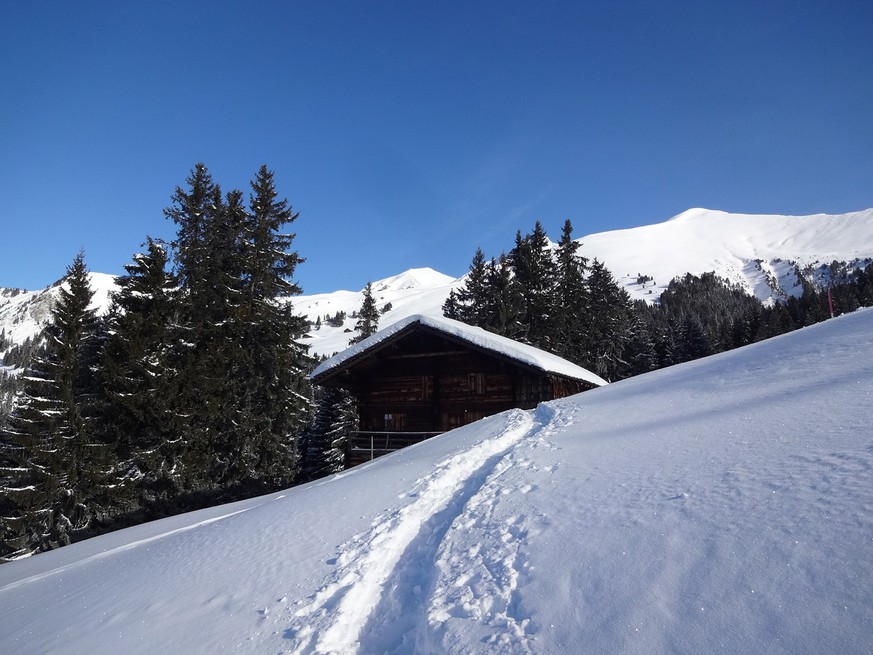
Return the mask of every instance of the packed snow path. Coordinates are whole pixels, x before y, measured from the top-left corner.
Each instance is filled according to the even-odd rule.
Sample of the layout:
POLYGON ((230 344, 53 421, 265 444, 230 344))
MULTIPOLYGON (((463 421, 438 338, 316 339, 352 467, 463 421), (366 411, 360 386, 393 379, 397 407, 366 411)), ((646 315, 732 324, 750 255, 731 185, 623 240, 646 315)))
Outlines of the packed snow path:
POLYGON ((333 574, 314 596, 292 611, 292 625, 285 633, 294 643, 294 653, 421 652, 427 648, 428 622, 441 626, 453 613, 473 611, 469 603, 446 588, 446 580, 464 579, 451 585, 455 589, 463 586, 475 600, 480 615, 488 610, 495 634, 509 631, 523 636, 523 622, 516 622, 510 611, 511 594, 518 573, 502 551, 519 548, 508 543, 523 530, 523 517, 513 525, 500 526, 499 551, 484 555, 481 548, 464 553, 461 560, 451 550, 452 539, 445 536, 457 530, 471 530, 480 525, 502 493, 495 480, 519 459, 515 453, 522 439, 541 429, 551 412, 544 408, 535 414, 516 410, 506 415, 506 424, 500 434, 436 464, 434 471, 418 480, 406 497, 411 501, 376 518, 371 529, 340 547, 333 574), (479 568, 491 580, 478 580, 478 594, 470 589, 471 571, 479 568), (427 594, 436 583, 438 592, 427 604, 427 594), (503 610, 494 610, 494 603, 501 603, 503 610))

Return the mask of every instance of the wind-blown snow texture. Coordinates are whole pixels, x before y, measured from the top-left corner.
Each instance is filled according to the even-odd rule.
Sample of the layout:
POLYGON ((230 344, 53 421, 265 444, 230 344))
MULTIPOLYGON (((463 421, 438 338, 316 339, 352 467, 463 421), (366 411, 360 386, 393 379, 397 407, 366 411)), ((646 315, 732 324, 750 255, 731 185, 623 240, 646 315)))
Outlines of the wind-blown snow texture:
POLYGON ((620 382, 525 412, 513 409, 328 479, 277 494, 139 526, 0 567, 0 652, 7 653, 554 653, 868 653, 873 642, 873 504, 873 310, 864 310, 759 344, 620 382))

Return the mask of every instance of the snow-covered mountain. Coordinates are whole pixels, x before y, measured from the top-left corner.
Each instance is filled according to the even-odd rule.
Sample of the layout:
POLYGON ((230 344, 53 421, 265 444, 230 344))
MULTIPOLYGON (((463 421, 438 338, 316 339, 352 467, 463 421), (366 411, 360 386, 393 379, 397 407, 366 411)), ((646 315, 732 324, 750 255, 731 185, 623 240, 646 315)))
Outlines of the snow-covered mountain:
MULTIPOLYGON (((442 316, 441 308, 451 289, 458 287, 463 282, 429 268, 418 268, 372 283, 372 293, 378 307, 383 313, 378 324, 383 327, 417 314, 442 316)), ((363 290, 357 291, 338 291, 330 293, 298 296, 292 300, 295 310, 305 316, 314 324, 320 319, 320 326, 310 332, 310 338, 306 341, 310 346, 311 352, 317 355, 330 355, 341 351, 348 347, 356 321, 352 314, 360 310, 363 300, 363 290), (331 325, 324 319, 335 316, 339 312, 346 313, 346 319, 339 325, 331 325)))
MULTIPOLYGON (((28 338, 35 338, 48 322, 50 314, 62 286, 61 280, 47 288, 35 291, 29 291, 7 288, 0 288, 0 329, 12 343, 21 344, 28 338)), ((110 305, 110 293, 116 289, 115 278, 111 275, 100 273, 89 273, 89 281, 95 295, 90 306, 100 314, 105 313, 110 305)), ((5 353, 0 350, 0 358, 5 353)))
POLYGON ((873 209, 839 215, 788 216, 735 214, 705 209, 690 209, 665 222, 631 229, 605 232, 583 237, 580 252, 587 257, 600 259, 635 298, 656 299, 673 278, 688 272, 697 275, 711 271, 741 286, 764 302, 803 293, 796 272, 796 267, 810 280, 828 279, 827 266, 835 260, 849 262, 873 260, 873 209), (654 280, 640 283, 636 280, 645 275, 654 280))
MULTIPOLYGON (((802 293, 797 271, 811 280, 828 279, 828 265, 835 260, 851 263, 873 260, 873 209, 839 215, 788 216, 735 214, 705 209, 690 209, 664 222, 643 227, 592 234, 579 239, 583 256, 601 259, 634 298, 655 300, 674 277, 687 273, 700 274, 710 271, 739 284, 765 302, 802 293)), ((414 314, 441 315, 441 308, 451 289, 459 287, 463 282, 429 268, 417 268, 373 283, 374 296, 380 309, 388 308, 379 321, 383 327, 414 314)), ((295 309, 315 324, 320 318, 320 328, 312 330, 307 342, 315 355, 330 355, 347 348, 356 321, 351 315, 361 309, 363 290, 298 296, 292 300, 295 309), (343 311, 347 318, 335 327, 324 320, 334 316, 343 311)), ((48 314, 49 304, 57 289, 27 292, 0 289, 0 326, 16 343, 39 332, 48 314)), ((90 279, 98 292, 94 304, 106 308, 112 284, 111 276, 94 273, 90 279)), ((470 255, 475 251, 475 244, 471 244, 470 255)))
POLYGON ((327 479, 260 498, 157 521, 0 566, 0 652, 7 653, 442 653, 868 653, 873 639, 873 441, 870 429, 870 399, 873 394, 873 310, 863 310, 762 343, 626 380, 527 411, 511 410, 327 479))
MULTIPOLYGON (((674 277, 690 273, 697 275, 712 271, 741 286, 764 302, 800 295, 803 291, 797 271, 810 281, 826 281, 830 273, 828 266, 835 260, 849 263, 866 263, 873 259, 873 209, 840 215, 789 216, 736 214, 704 209, 690 209, 662 223, 629 229, 594 234, 579 238, 581 255, 602 261, 634 299, 655 300, 674 277)), ((380 325, 385 326, 414 314, 441 315, 441 308, 450 290, 463 284, 463 278, 455 280, 429 269, 415 269, 373 285, 380 308, 390 301, 394 307, 380 319, 380 325)), ((332 327, 323 323, 308 342, 314 354, 329 355, 347 347, 355 321, 350 315, 361 307, 363 292, 338 291, 333 293, 299 297, 294 300, 295 306, 311 320, 344 311, 349 317, 341 327, 332 327)))

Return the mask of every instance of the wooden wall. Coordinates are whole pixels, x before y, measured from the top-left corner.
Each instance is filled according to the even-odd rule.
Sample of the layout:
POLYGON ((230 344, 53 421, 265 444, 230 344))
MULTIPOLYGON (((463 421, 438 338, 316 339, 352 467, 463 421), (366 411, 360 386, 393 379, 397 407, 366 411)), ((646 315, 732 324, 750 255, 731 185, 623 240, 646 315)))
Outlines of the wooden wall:
POLYGON ((350 388, 359 400, 361 430, 416 431, 445 431, 513 407, 525 409, 533 408, 540 402, 582 391, 587 387, 582 383, 531 372, 504 359, 479 352, 432 334, 413 333, 401 341, 350 368, 349 375, 350 388))

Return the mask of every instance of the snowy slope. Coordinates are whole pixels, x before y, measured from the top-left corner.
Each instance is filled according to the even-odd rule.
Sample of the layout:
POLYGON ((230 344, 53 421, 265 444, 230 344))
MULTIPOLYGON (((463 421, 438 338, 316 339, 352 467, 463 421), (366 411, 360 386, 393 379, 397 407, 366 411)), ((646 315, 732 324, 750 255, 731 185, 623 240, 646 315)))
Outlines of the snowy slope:
POLYGON ((873 639, 873 438, 869 425, 873 387, 873 310, 864 310, 759 344, 623 381, 525 412, 517 410, 494 416, 334 477, 274 495, 147 524, 0 567, 0 652, 7 653, 588 653, 868 653, 873 639))
POLYGON ((696 275, 711 271, 744 287, 763 301, 802 293, 795 273, 795 264, 813 274, 815 269, 836 260, 849 262, 873 258, 873 209, 839 215, 786 216, 736 214, 699 208, 688 210, 663 223, 590 235, 582 238, 580 252, 587 257, 600 259, 625 286, 634 298, 652 299, 657 297, 674 277, 690 272, 696 275), (636 283, 638 276, 649 276, 655 281, 644 286, 636 283))
MULTIPOLYGON (((54 285, 38 291, 26 291, 15 289, 0 288, 0 327, 14 343, 22 343, 28 338, 36 337, 46 325, 50 317, 50 312, 63 285, 56 283, 54 285)), ((94 297, 90 306, 102 315, 108 310, 110 302, 109 294, 116 289, 113 276, 94 272, 88 274, 91 287, 94 291, 94 297)))
MULTIPOLYGON (((409 269, 395 276, 373 282, 372 292, 378 308, 382 309, 390 303, 391 308, 380 317, 379 326, 384 327, 413 315, 420 314, 442 316, 441 308, 451 290, 461 285, 461 281, 429 268, 409 269)), ((306 340, 313 354, 328 356, 345 350, 354 334, 355 319, 351 314, 360 310, 363 300, 363 290, 357 292, 349 291, 338 291, 330 293, 300 296, 292 299, 295 310, 314 323, 319 318, 323 319, 321 327, 310 333, 311 338, 306 340), (332 316, 342 310, 348 315, 342 327, 332 327, 324 322, 325 316, 332 316)))

